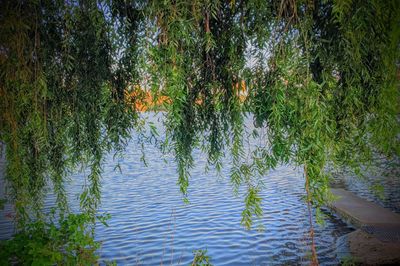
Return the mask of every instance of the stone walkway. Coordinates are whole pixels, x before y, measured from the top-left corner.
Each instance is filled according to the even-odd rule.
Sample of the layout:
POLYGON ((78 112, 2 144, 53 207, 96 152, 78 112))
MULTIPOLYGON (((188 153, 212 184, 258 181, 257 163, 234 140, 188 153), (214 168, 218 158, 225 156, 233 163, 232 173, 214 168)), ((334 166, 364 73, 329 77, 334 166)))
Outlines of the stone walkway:
POLYGON ((394 227, 399 226, 400 231, 400 215, 382 207, 372 202, 370 202, 359 197, 353 193, 342 189, 330 189, 334 196, 339 197, 331 205, 332 208, 341 215, 344 219, 348 220, 357 227, 389 227, 393 229, 394 227))
POLYGON ((331 203, 329 207, 339 214, 345 220, 359 229, 346 236, 351 257, 360 265, 400 265, 400 215, 395 213, 376 204, 363 199, 348 191, 341 189, 331 189, 331 191, 337 199, 331 203))

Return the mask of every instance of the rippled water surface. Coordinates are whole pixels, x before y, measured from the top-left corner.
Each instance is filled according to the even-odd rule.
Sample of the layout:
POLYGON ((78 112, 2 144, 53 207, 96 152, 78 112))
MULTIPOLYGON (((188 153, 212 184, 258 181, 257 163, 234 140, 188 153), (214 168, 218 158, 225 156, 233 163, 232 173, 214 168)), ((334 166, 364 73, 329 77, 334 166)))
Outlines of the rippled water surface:
MULTIPOLYGON (((264 216, 261 221, 265 231, 245 230, 240 224, 243 207, 243 194, 234 197, 229 180, 229 160, 225 160, 220 178, 214 171, 205 172, 206 157, 198 151, 194 151, 195 167, 191 172, 189 195, 190 204, 183 203, 177 182, 176 167, 172 158, 163 156, 153 145, 147 145, 145 150, 148 167, 144 166, 140 159, 142 155, 138 143, 133 139, 128 146, 124 158, 119 160, 122 173, 114 170, 117 161, 113 161, 111 156, 105 161, 102 188, 102 203, 101 210, 109 213, 113 216, 109 221, 109 227, 99 226, 96 230, 96 239, 103 243, 100 252, 102 260, 114 260, 120 265, 188 265, 193 257, 193 250, 206 249, 213 265, 289 265, 306 264, 310 251, 308 244, 308 219, 306 206, 302 200, 304 193, 304 182, 301 170, 288 166, 282 166, 263 177, 265 187, 262 192, 264 216)), ((321 265, 337 265, 336 239, 352 230, 338 219, 328 215, 324 226, 316 226, 316 243, 321 265)), ((82 189, 82 174, 72 175, 67 189, 73 204, 77 204, 76 197, 82 189)), ((12 226, 7 214, 11 209, 9 205, 5 210, 0 212, 0 232, 3 239, 10 236, 12 226)), ((47 205, 51 205, 52 199, 50 195, 47 205)), ((157 124, 157 118, 150 116, 157 124)))

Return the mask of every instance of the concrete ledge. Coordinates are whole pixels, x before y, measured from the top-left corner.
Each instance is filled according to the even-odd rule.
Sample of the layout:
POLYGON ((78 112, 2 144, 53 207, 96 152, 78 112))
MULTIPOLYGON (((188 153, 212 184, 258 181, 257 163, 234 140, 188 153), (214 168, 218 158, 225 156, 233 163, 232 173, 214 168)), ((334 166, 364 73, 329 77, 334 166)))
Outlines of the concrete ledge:
POLYGON ((359 229, 345 236, 346 241, 345 245, 349 250, 350 256, 356 265, 400 265, 400 215, 390 211, 376 204, 363 199, 348 191, 341 189, 331 189, 332 194, 337 198, 328 206, 346 221, 352 224, 359 229))
POLYGON ((329 207, 335 211, 345 219, 355 226, 358 227, 389 227, 393 230, 400 229, 400 215, 390 211, 376 204, 363 199, 352 193, 343 189, 331 189, 332 194, 339 198, 332 202, 329 207))

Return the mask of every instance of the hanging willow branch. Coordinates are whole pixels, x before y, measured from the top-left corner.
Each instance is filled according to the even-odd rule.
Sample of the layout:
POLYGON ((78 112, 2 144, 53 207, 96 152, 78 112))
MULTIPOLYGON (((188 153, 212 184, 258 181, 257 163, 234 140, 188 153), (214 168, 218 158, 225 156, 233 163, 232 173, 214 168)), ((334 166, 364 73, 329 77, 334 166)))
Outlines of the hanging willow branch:
POLYGON ((18 222, 22 225, 31 218, 40 218, 42 199, 47 186, 56 192, 59 209, 68 209, 63 186, 68 173, 83 165, 91 170, 81 197, 82 209, 94 215, 100 200, 102 163, 104 155, 113 150, 122 151, 131 129, 137 127, 138 113, 131 105, 141 100, 129 97, 131 88, 150 90, 155 99, 164 96, 168 150, 174 153, 178 167, 178 184, 186 198, 190 179, 190 170, 194 163, 191 151, 199 147, 208 154, 208 162, 220 170, 222 157, 227 150, 232 153, 233 163, 231 179, 236 192, 241 185, 247 188, 242 223, 250 228, 254 217, 262 215, 259 183, 264 173, 280 164, 306 165, 308 201, 318 207, 329 198, 327 162, 339 167, 348 166, 355 170, 371 162, 376 153, 389 157, 399 155, 399 83, 396 75, 399 61, 400 9, 398 1, 267 1, 263 0, 221 1, 2 1, 0 20, 0 140, 7 145, 7 171, 10 199, 16 205, 18 222), (261 145, 248 155, 243 149, 243 120, 248 112, 252 116, 261 145), (246 87, 246 99, 241 98, 237 88, 246 87))

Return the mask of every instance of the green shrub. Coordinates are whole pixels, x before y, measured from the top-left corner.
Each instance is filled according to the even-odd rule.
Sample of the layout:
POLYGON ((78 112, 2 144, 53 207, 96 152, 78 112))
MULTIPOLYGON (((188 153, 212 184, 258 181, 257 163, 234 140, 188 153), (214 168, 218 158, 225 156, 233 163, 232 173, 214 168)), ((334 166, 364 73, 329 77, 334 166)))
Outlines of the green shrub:
MULTIPOLYGON (((17 264, 22 265, 91 265, 96 264, 98 258, 96 251, 101 244, 93 240, 93 232, 91 229, 92 221, 91 216, 84 214, 69 214, 67 217, 56 222, 52 219, 45 221, 38 220, 27 224, 25 228, 17 233, 10 239, 0 243, 0 264, 3 265, 17 264)), ((104 220, 104 215, 99 218, 104 220)))

